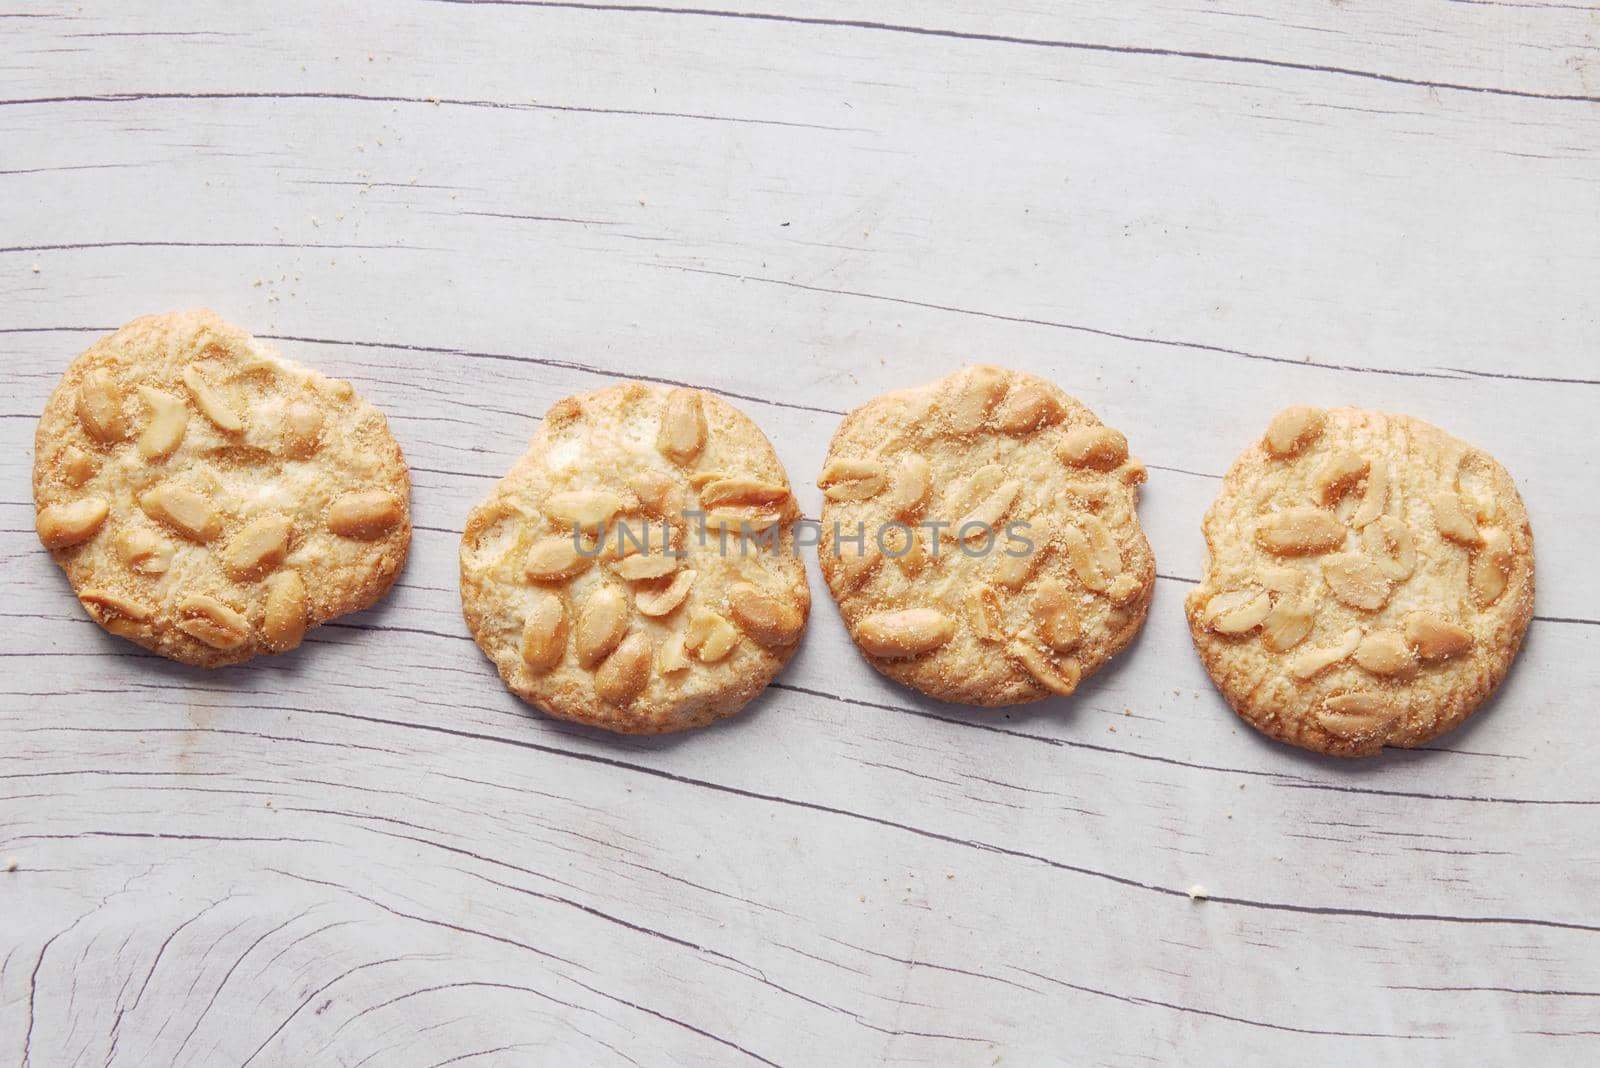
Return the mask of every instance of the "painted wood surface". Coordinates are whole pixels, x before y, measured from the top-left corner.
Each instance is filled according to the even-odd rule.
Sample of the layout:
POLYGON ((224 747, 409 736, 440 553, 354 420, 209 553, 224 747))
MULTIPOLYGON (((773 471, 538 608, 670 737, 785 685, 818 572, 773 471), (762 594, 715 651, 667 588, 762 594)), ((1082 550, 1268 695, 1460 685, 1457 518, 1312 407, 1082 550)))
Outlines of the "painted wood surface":
POLYGON ((1582 1063, 1600 1056, 1599 568, 1595 424, 1600 386, 1600 7, 1527 1, 784 2, 714 9, 663 3, 284 3, 256 6, 14 1, 0 13, 0 614, 0 860, 0 1015, 0 1060, 31 1065, 819 1064, 1582 1063), (734 400, 767 430, 814 516, 814 478, 839 415, 876 394, 982 358, 1049 375, 1126 433, 1153 470, 1141 510, 1163 577, 1137 645, 1072 698, 1001 713, 938 705, 883 681, 856 656, 811 563, 816 610, 801 652, 773 689, 733 722, 656 741, 608 737, 541 718, 508 695, 468 637, 458 608, 456 552, 461 522, 557 398, 629 377, 697 384, 734 400), (154 659, 91 624, 35 538, 29 480, 36 415, 67 361, 99 334, 140 313, 207 304, 300 360, 349 379, 388 413, 414 471, 415 546, 400 584, 378 609, 316 631, 298 654, 211 674, 154 659), (1430 748, 1353 765, 1264 742, 1229 713, 1192 655, 1180 602, 1200 568, 1199 519, 1228 463, 1279 406, 1298 401, 1406 410, 1491 450, 1519 479, 1538 537, 1539 613, 1509 683, 1483 714, 1430 748))

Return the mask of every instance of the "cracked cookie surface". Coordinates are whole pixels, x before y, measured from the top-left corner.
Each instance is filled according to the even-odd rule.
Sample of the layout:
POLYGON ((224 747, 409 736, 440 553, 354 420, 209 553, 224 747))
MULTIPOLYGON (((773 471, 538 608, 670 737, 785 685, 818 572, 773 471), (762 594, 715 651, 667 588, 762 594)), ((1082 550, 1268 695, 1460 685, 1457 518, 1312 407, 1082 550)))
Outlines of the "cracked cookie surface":
POLYGON ((1155 579, 1155 560, 1136 517, 1137 487, 1145 478, 1144 466, 1129 456, 1126 439, 1059 388, 1036 375, 977 365, 920 387, 887 393, 850 412, 835 434, 818 484, 825 495, 819 556, 826 581, 857 647, 880 673, 941 700, 984 706, 1012 705, 1067 694, 1131 641, 1145 620, 1155 579))
POLYGON ((700 726, 735 713, 765 688, 792 656, 805 626, 810 603, 803 565, 794 553, 794 523, 799 515, 786 474, 767 438, 746 415, 709 392, 632 382, 561 400, 548 412, 525 453, 468 517, 460 550, 463 609, 475 639, 513 692, 550 715, 623 733, 654 734, 700 726))
POLYGON ((72 363, 48 401, 38 425, 33 479, 38 532, 91 616, 106 629, 176 661, 210 668, 296 647, 309 627, 373 605, 388 590, 405 561, 410 541, 408 470, 383 415, 357 395, 352 386, 285 360, 207 310, 139 318, 98 341, 72 363))
POLYGON ((1193 641, 1210 675, 1238 715, 1267 735, 1314 751, 1345 756, 1372 755, 1385 746, 1419 746, 1460 724, 1496 689, 1510 667, 1532 614, 1534 597, 1533 537, 1527 514, 1511 476, 1491 456, 1422 421, 1405 415, 1299 406, 1278 413, 1263 436, 1237 459, 1202 524, 1209 552, 1205 575, 1185 601, 1193 641))

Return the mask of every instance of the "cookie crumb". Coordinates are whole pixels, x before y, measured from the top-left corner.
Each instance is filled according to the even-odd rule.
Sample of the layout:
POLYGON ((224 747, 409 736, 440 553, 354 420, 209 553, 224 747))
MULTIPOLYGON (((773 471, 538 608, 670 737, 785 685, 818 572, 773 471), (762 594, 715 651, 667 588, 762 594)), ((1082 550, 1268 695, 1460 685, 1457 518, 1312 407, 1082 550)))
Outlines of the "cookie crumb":
POLYGON ((1206 888, 1199 884, 1194 884, 1187 889, 1187 894, 1192 901, 1198 902, 1209 898, 1209 893, 1206 888))
POLYGON ((16 872, 19 867, 19 861, 14 857, 9 857, 5 863, 5 872, 16 872))

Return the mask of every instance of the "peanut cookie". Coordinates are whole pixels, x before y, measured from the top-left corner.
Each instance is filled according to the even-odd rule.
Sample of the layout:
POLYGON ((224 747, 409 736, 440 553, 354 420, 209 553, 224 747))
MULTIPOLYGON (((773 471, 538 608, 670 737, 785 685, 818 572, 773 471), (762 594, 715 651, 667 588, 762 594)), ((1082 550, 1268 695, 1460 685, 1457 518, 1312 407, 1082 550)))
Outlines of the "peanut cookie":
POLYGON ((798 511, 784 470, 767 438, 744 414, 708 392, 630 382, 562 400, 549 410, 526 452, 468 517, 460 552, 463 608, 474 638, 514 693, 552 716, 629 734, 654 734, 701 726, 737 712, 766 686, 793 654, 809 613, 809 590, 792 541, 798 511))
POLYGON ((1534 594, 1533 538, 1524 505, 1509 474, 1492 457, 1424 422, 1404 415, 1300 406, 1286 409, 1234 464, 1202 524, 1209 556, 1202 582, 1185 600, 1195 647, 1220 690, 1240 716, 1270 737, 1339 757, 1375 754, 1384 746, 1420 746, 1464 721, 1499 685, 1515 656, 1532 613, 1534 594))
POLYGON ((307 627, 374 604, 390 587, 405 560, 410 540, 408 470, 383 415, 356 395, 352 387, 282 359, 207 310, 139 318, 95 343, 72 363, 47 403, 38 427, 33 478, 38 531, 91 616, 106 629, 176 661, 211 668, 297 647, 307 627))
POLYGON ((1028 374, 978 365, 923 386, 884 394, 848 414, 833 438, 819 485, 825 497, 819 553, 825 578, 856 644, 880 673, 939 699, 984 706, 1010 705, 1066 694, 1128 644, 1144 622, 1155 578, 1154 558, 1136 517, 1137 487, 1145 477, 1144 465, 1129 457, 1126 439, 1050 382, 1028 374))

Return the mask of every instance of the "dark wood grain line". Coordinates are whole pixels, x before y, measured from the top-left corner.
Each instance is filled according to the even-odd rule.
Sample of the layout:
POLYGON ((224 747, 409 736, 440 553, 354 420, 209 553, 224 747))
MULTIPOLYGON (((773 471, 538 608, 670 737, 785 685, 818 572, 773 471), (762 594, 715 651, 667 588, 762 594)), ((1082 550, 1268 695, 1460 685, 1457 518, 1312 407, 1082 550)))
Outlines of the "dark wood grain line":
POLYGON ((158 948, 131 1005, 124 1007, 119 997, 115 1016, 110 1031, 110 1039, 105 1063, 110 1066, 115 1059, 122 1024, 125 1014, 136 1010, 141 1002, 150 982, 168 947, 181 932, 228 899, 224 897, 213 901, 194 915, 180 924, 169 933, 158 948))
POLYGON ((1556 807, 1575 806, 1579 807, 1600 806, 1600 800, 1572 799, 1547 799, 1440 793, 1438 794, 1311 782, 1298 782, 1285 779, 1275 785, 1293 789, 1315 789, 1347 793, 1400 797, 1429 800, 1467 802, 1539 807, 1556 807))
POLYGON ((0 170, 0 176, 22 175, 104 169, 125 169, 146 166, 146 164, 126 163, 105 163, 101 164, 85 164, 0 170))
MULTIPOLYGON (((394 244, 376 245, 358 244, 266 242, 174 241, 143 241, 135 240, 0 247, 0 253, 28 253, 98 250, 114 248, 207 248, 224 249, 257 248, 310 249, 322 250, 447 251, 452 250, 410 245, 394 244)), ((60 328, 64 329, 107 329, 103 328, 60 328)))
MULTIPOLYGON (((915 958, 903 958, 865 946, 858 945, 829 935, 823 935, 827 940, 856 952, 889 961, 910 968, 921 968, 970 977, 997 983, 1036 994, 1041 992, 1039 988, 987 973, 932 962, 915 958)), ((833 961, 787 946, 793 951, 824 963, 860 974, 864 973, 833 961)))
MULTIPOLYGON (((413 989, 380 1002, 367 1006, 344 1020, 329 1038, 335 1036, 356 1020, 405 1000, 443 991, 457 989, 491 989, 506 990, 531 994, 549 1002, 565 1012, 580 1011, 599 1017, 599 1013, 589 1007, 566 1001, 538 989, 516 984, 483 980, 467 980, 444 983, 433 986, 413 989)), ((637 1063, 598 1038, 583 1031, 587 1037, 606 1046, 633 1063, 637 1063)), ((356 1068, 372 1059, 370 1055, 351 1067, 356 1068)))
POLYGON ((1543 2, 1508 2, 1508 0, 1444 0, 1449 3, 1477 6, 1486 6, 1525 10, 1568 10, 1581 12, 1592 15, 1600 12, 1600 8, 1578 4, 1543 2))
POLYGON ((841 416, 845 414, 842 410, 817 407, 731 391, 681 380, 639 373, 606 369, 575 361, 500 353, 483 352, 447 347, 346 339, 323 338, 297 335, 257 334, 261 339, 302 343, 398 350, 458 356, 467 358, 531 364, 579 372, 613 380, 637 380, 666 385, 698 388, 726 397, 779 407, 841 416))
POLYGON ((606 999, 672 1024, 732 1049, 749 1059, 776 1068, 783 1068, 779 1063, 771 1060, 729 1039, 670 1015, 591 986, 570 976, 568 981, 606 999))
POLYGON ((1593 386, 1600 385, 1600 379, 1595 379, 1517 374, 1513 373, 1481 371, 1458 368, 1445 368, 1456 373, 1477 378, 1507 380, 1527 382, 1549 383, 1593 386))
POLYGON ((303 917, 305 912, 293 916, 264 933, 248 946, 227 970, 212 991, 210 997, 199 1013, 172 1056, 172 1062, 176 1064, 183 1050, 194 1036, 209 1012, 214 1006, 223 989, 245 959, 270 936, 277 933, 303 917))
POLYGON ((846 296, 992 320, 1064 330, 1134 343, 1206 352, 1243 359, 1314 369, 1403 377, 1461 381, 1467 375, 1330 363, 1257 353, 1207 343, 1129 334, 1070 322, 1013 315, 863 291, 819 286, 782 279, 673 264, 652 264, 659 269, 773 285, 830 295, 846 296))
POLYGON ((1423 1035, 1399 1032, 1367 1032, 1319 1029, 1280 1024, 1136 995, 1118 993, 1068 981, 1018 966, 1017 970, 1042 980, 1084 993, 1138 1006, 1163 1008, 1183 1014, 1193 1014, 1262 1029, 1308 1035, 1349 1038, 1420 1040, 1445 1040, 1447 1035, 1423 1035))
POLYGON ((465 1052, 439 1061, 432 1062, 427 1068, 443 1068, 469 1060, 514 1050, 536 1048, 533 1043, 512 1043, 465 1052))
MULTIPOLYGON (((1174 899, 1190 900, 1187 890, 1155 884, 980 840, 968 839, 862 812, 706 780, 602 754, 578 751, 521 739, 429 723, 397 720, 332 709, 319 709, 314 715, 505 745, 627 771, 683 785, 872 824, 941 843, 1036 863, 1054 869, 1174 899)), ((1499 916, 1461 916, 1433 913, 1414 913, 1335 906, 1316 906, 1215 895, 1207 899, 1212 903, 1263 911, 1406 922, 1519 926, 1600 934, 1600 925, 1533 917, 1499 916)))
MULTIPOLYGON (((475 872, 468 872, 472 877, 501 888, 569 907, 629 930, 665 941, 732 965, 737 973, 788 996, 825 1011, 846 1017, 865 1029, 893 1037, 913 1036, 955 1041, 987 1042, 992 1040, 954 1034, 915 1032, 881 1026, 848 1009, 810 996, 775 982, 760 969, 720 951, 656 929, 629 921, 572 899, 506 883, 475 872)), ((505 867, 540 878, 547 877, 495 859, 479 855, 431 840, 407 835, 393 835, 422 844, 454 852, 462 852, 482 862, 505 867)))
MULTIPOLYGON (((1087 751, 1190 769, 1268 779, 1274 785, 1313 790, 1327 790, 1341 792, 1368 792, 1368 788, 1343 786, 1295 776, 1285 772, 1204 764, 1151 753, 1145 753, 1072 739, 1046 736, 952 715, 943 715, 920 708, 868 701, 794 684, 774 682, 768 688, 814 696, 863 708, 893 712, 941 722, 956 726, 1054 746, 1087 751)), ((1392 795, 1424 800, 1461 801, 1521 805, 1578 806, 1600 805, 1600 800, 1570 799, 1538 799, 1464 795, 1454 795, 1395 790, 1384 792, 1392 795)), ((1466 755, 1502 756, 1498 754, 1462 753, 1466 755)))
POLYGON ((1513 994, 1523 996, 1593 998, 1600 998, 1600 991, 1549 989, 1536 989, 1496 986, 1438 986, 1387 984, 1385 989, 1446 993, 1488 992, 1513 994))
MULTIPOLYGON (((466 358, 531 364, 578 372, 616 381, 638 380, 667 385, 702 389, 728 398, 795 410, 842 416, 846 414, 843 410, 806 405, 669 378, 603 368, 574 361, 468 350, 453 347, 264 333, 253 335, 263 340, 428 353, 466 358)), ((117 326, 45 326, 41 327, 0 327, 0 334, 61 333, 108 333, 116 330, 117 326)), ((412 250, 418 246, 403 246, 412 250)))
POLYGON ((1225 476, 1218 474, 1214 474, 1177 467, 1161 465, 1145 461, 1145 465, 1148 469, 1181 474, 1212 480, 1220 480, 1225 476))
POLYGON ((59 35, 64 38, 136 38, 169 37, 238 37, 247 35, 222 31, 191 30, 193 31, 107 31, 66 33, 59 35))
POLYGON ((436 3, 470 6, 503 6, 619 13, 636 13, 752 21, 905 34, 922 37, 1104 54, 1200 61, 1360 79, 1389 85, 1547 101, 1600 103, 1600 96, 1575 93, 1558 93, 1411 77, 1376 70, 1236 54, 988 33, 858 19, 845 19, 732 10, 639 4, 605 4, 580 2, 576 0, 430 0, 436 3))
MULTIPOLYGON (((1037 743, 1116 756, 1194 770, 1267 779, 1278 786, 1312 790, 1377 794, 1423 800, 1555 807, 1600 805, 1600 799, 1555 799, 1433 793, 1348 786, 1297 777, 1286 772, 1199 763, 1152 753, 1144 753, 1085 741, 1041 735, 951 715, 944 715, 910 706, 871 701, 790 683, 772 682, 769 689, 830 700, 860 708, 914 716, 972 730, 988 732, 1037 743)), ((471 643, 469 634, 338 619, 325 624, 323 628, 414 634, 471 643)), ((26 777, 79 774, 142 774, 104 769, 87 769, 78 771, 26 773, 26 777)), ((274 705, 241 706, 313 714, 343 714, 317 708, 274 705)), ((50 695, 30 692, 19 696, 70 696, 66 692, 50 695)), ((516 740, 484 735, 487 739, 519 744, 516 740)), ((1501 754, 1463 753, 1459 755, 1505 756, 1501 754)), ((68 728, 32 728, 37 731, 68 728)), ((19 776, 0 774, 0 779, 19 776)), ((433 729, 419 723, 419 729, 433 729)), ((179 732, 188 728, 167 728, 179 732)), ((1440 748, 1440 752, 1458 752, 1440 748)))
POLYGON ((356 972, 408 960, 424 959, 426 955, 420 954, 403 954, 398 956, 357 965, 341 973, 315 989, 281 1021, 253 1053, 241 1063, 241 1068, 247 1068, 288 1025, 302 1011, 329 988, 356 972))
POLYGON ((701 113, 594 107, 440 97, 420 97, 323 91, 245 91, 227 92, 130 91, 113 93, 9 98, 0 98, 0 107, 93 104, 108 104, 189 101, 285 101, 300 100, 417 105, 517 111, 607 115, 680 119, 841 132, 859 132, 856 128, 771 119, 701 113))
MULTIPOLYGON (((366 902, 394 916, 448 929, 464 934, 476 936, 517 948, 585 970, 581 965, 532 946, 491 932, 400 911, 345 885, 268 867, 275 874, 308 883, 334 888, 366 902)), ((645 1006, 628 1001, 608 992, 591 986, 570 975, 561 975, 563 979, 596 995, 675 1025, 732 1048, 757 1061, 777 1068, 781 1066, 723 1037, 645 1006)), ((288 1023, 287 1018, 240 1068, 245 1068, 288 1023)), ((291 1014, 290 1019, 320 994, 319 990, 291 1014)))
POLYGON ((484 211, 460 210, 452 212, 428 212, 432 214, 451 216, 470 216, 522 221, 554 222, 601 226, 611 226, 622 225, 619 221, 571 217, 484 211))

